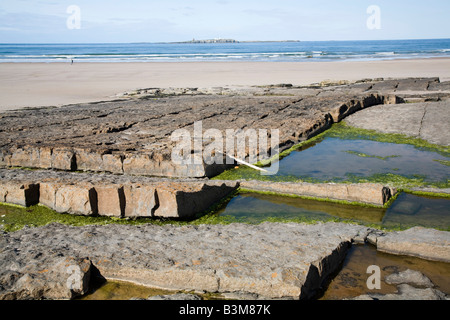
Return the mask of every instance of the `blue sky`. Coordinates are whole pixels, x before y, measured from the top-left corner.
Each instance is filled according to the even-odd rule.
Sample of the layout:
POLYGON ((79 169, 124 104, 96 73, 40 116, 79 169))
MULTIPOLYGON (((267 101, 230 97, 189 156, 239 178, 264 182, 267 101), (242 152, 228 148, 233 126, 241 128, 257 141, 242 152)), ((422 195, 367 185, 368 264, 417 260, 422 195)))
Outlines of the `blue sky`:
POLYGON ((398 39, 450 38, 450 0, 411 1, 399 0, 319 0, 315 1, 289 0, 192 0, 188 1, 174 0, 155 1, 149 0, 61 0, 0 0, 0 43, 67 43, 90 42, 144 42, 181 41, 193 39, 230 38, 241 40, 363 40, 398 39), (366 9, 371 5, 377 5, 380 9, 381 29, 370 30, 365 23, 370 16, 366 9), (76 5, 80 10, 80 29, 69 29, 66 23, 70 15, 66 9, 71 5, 76 5))

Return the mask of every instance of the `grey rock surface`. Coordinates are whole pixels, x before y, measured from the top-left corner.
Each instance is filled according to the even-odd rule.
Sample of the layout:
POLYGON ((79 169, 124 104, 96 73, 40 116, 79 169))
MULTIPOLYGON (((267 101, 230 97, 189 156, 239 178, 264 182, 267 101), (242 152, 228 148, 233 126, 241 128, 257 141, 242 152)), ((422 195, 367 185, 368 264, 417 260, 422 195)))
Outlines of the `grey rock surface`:
MULTIPOLYGON (((20 284, 20 280, 26 273, 38 277, 41 281, 32 283, 33 288, 12 297, 21 298, 39 298, 33 294, 26 295, 28 291, 41 292, 47 286, 64 287, 68 277, 50 277, 49 272, 43 272, 67 257, 88 259, 104 278, 129 281, 144 285, 174 290, 247 293, 269 298, 283 298, 306 299, 314 297, 324 280, 335 272, 344 258, 353 238, 365 232, 368 228, 356 225, 333 223, 321 223, 312 225, 298 224, 265 223, 260 225, 234 224, 227 225, 173 226, 158 226, 154 225, 132 226, 117 225, 74 227, 53 223, 43 227, 23 229, 13 233, 3 234, 0 239, 0 298, 9 298, 20 284)), ((58 298, 70 298, 71 294, 67 293, 58 298)))
POLYGON ((402 284, 397 286, 398 292, 390 294, 380 294, 372 293, 364 295, 359 296, 351 300, 447 300, 447 296, 442 292, 436 289, 428 288, 425 289, 421 288, 416 288, 408 284, 402 284))
POLYGON ((424 259, 447 262, 450 262, 450 232, 431 229, 420 227, 415 227, 404 231, 391 232, 378 236, 376 240, 377 250, 393 254, 417 256, 424 259))
MULTIPOLYGON (((125 174, 173 177, 210 177, 223 171, 227 166, 223 165, 202 163, 195 165, 178 164, 171 161, 171 153, 177 142, 171 140, 171 134, 177 129, 182 129, 194 134, 194 123, 202 121, 202 132, 211 129, 217 129, 225 135, 227 129, 238 130, 255 129, 280 130, 280 148, 286 148, 305 140, 326 129, 332 124, 361 109, 383 103, 389 99, 378 92, 352 92, 328 89, 326 97, 286 88, 269 89, 247 87, 229 94, 203 94, 194 90, 184 90, 153 96, 144 96, 134 99, 65 106, 58 108, 44 108, 7 112, 0 115, 0 166, 16 167, 48 168, 71 171, 98 171, 125 174)), ((203 141, 202 147, 208 145, 209 141, 203 141)))
MULTIPOLYGON (((2 269, 0 273, 0 300, 35 299, 35 300, 46 299, 56 300, 65 299, 71 299, 84 294, 88 291, 91 272, 91 263, 89 259, 61 253, 56 254, 50 250, 47 252, 31 252, 28 257, 24 260, 18 257, 20 254, 17 249, 15 258, 14 256, 0 262, 2 269)), ((5 247, 0 254, 4 259, 3 252, 9 248, 5 247)), ((3 246, 4 241, 0 241, 3 246)))
POLYGON ((282 194, 305 196, 328 199, 372 204, 382 206, 398 191, 394 188, 386 187, 380 184, 370 183, 351 184, 329 183, 283 182, 249 181, 240 181, 240 187, 252 190, 274 192, 282 194))
POLYGON ((385 277, 385 283, 397 285, 397 292, 388 294, 370 293, 353 298, 352 300, 448 300, 449 297, 444 293, 439 290, 433 288, 435 286, 430 279, 420 272, 421 271, 406 269, 408 270, 393 273, 385 277))
POLYGON ((403 284, 410 284, 416 287, 423 287, 430 288, 435 287, 431 280, 419 271, 418 271, 408 269, 404 271, 391 274, 385 277, 385 282, 389 284, 396 284, 394 285, 403 284))
MULTIPOLYGON (((323 283, 339 268, 351 243, 365 241, 371 235, 375 237, 377 246, 383 248, 383 239, 393 237, 396 241, 390 242, 390 252, 424 257, 422 245, 406 245, 409 249, 405 251, 405 244, 412 241, 425 242, 430 253, 442 250, 442 242, 446 242, 450 233, 427 229, 424 238, 420 230, 381 233, 366 227, 341 223, 298 224, 266 223, 259 225, 236 224, 222 225, 157 226, 153 225, 130 226, 118 225, 74 227, 53 223, 43 227, 23 229, 12 233, 2 233, 0 239, 0 299, 69 299, 88 291, 88 279, 92 265, 106 279, 127 281, 153 287, 175 290, 216 292, 228 297, 247 299, 309 299, 314 297, 323 283), (75 290, 68 290, 68 283, 84 284, 75 290), (433 237, 435 231, 439 236, 433 237)), ((413 299, 427 297, 431 299, 444 298, 421 273, 408 270, 390 275, 385 281, 399 285, 399 294, 392 296, 370 296, 365 298, 413 299), (409 288, 410 284, 421 288, 409 288)))
POLYGON ((346 123, 352 126, 365 129, 378 131, 384 133, 396 133, 422 139, 434 144, 450 146, 450 132, 447 127, 450 122, 450 100, 445 101, 414 103, 390 105, 381 105, 372 107, 361 111, 352 115, 345 119, 346 123))
MULTIPOLYGON (((214 128, 224 133, 228 129, 237 130, 256 129, 280 129, 280 146, 281 150, 312 137, 357 111, 378 105, 417 101, 440 101, 450 98, 449 83, 441 83, 438 78, 414 78, 410 79, 366 79, 352 83, 346 81, 326 82, 300 87, 285 84, 259 87, 206 88, 150 88, 122 94, 129 98, 112 101, 13 111, 0 114, 0 167, 25 167, 74 171, 98 171, 119 174, 148 175, 170 177, 212 177, 230 166, 204 163, 196 165, 175 164, 171 161, 171 152, 176 143, 169 138, 176 129, 184 129, 193 133, 194 122, 202 121, 203 131, 214 128)), ((407 106, 402 109, 393 108, 386 118, 396 125, 396 119, 410 114, 414 122, 398 129, 438 143, 448 143, 448 131, 445 126, 448 122, 448 114, 442 113, 442 101, 435 105, 424 104, 413 110, 407 106), (437 120, 444 125, 434 130, 431 125, 437 120)), ((204 141, 202 148, 209 142, 204 141)))
POLYGON ((193 294, 178 293, 178 294, 167 295, 151 296, 146 299, 149 300, 162 300, 166 301, 169 300, 190 300, 194 301, 198 300, 202 300, 202 298, 200 296, 193 294))

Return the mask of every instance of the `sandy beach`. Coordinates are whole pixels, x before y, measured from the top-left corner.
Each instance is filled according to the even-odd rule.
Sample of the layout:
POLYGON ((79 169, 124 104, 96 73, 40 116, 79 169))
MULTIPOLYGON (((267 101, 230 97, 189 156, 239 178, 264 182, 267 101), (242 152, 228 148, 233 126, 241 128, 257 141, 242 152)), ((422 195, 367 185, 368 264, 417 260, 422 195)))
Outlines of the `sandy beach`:
POLYGON ((326 80, 356 80, 368 78, 440 77, 441 82, 450 80, 450 59, 441 58, 433 59, 370 61, 322 62, 163 62, 141 63, 71 63, 0 63, 0 111, 29 107, 50 106, 115 99, 118 93, 141 88, 193 87, 205 87, 251 85, 265 85, 283 83, 290 83, 294 85, 305 85, 326 80))

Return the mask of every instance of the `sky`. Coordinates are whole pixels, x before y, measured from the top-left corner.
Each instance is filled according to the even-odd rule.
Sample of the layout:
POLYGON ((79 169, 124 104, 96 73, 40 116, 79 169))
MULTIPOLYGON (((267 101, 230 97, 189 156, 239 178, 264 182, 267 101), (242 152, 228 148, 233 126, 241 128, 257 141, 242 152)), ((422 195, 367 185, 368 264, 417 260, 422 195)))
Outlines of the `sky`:
POLYGON ((313 41, 336 40, 372 40, 450 38, 450 0, 407 1, 403 0, 241 0, 166 0, 162 1, 140 0, 0 0, 0 43, 118 43, 141 42, 165 42, 184 41, 194 39, 230 38, 241 41, 250 40, 292 40, 313 41), (378 11, 367 10, 374 5, 378 11))

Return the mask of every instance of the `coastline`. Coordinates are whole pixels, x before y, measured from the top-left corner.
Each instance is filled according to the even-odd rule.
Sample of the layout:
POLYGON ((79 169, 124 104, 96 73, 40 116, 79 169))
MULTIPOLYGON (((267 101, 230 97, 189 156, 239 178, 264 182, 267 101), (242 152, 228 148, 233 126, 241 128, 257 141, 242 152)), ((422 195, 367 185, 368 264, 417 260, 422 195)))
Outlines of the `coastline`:
POLYGON ((29 107, 52 106, 117 99, 117 93, 143 88, 192 87, 208 87, 252 85, 266 85, 282 83, 290 83, 294 85, 306 85, 327 80, 343 80, 354 81, 367 78, 439 77, 441 81, 450 81, 450 58, 429 58, 421 59, 363 61, 319 62, 209 62, 154 62, 144 63, 140 62, 108 63, 63 63, 0 63, 0 96, 2 100, 0 111, 19 109, 29 107))

